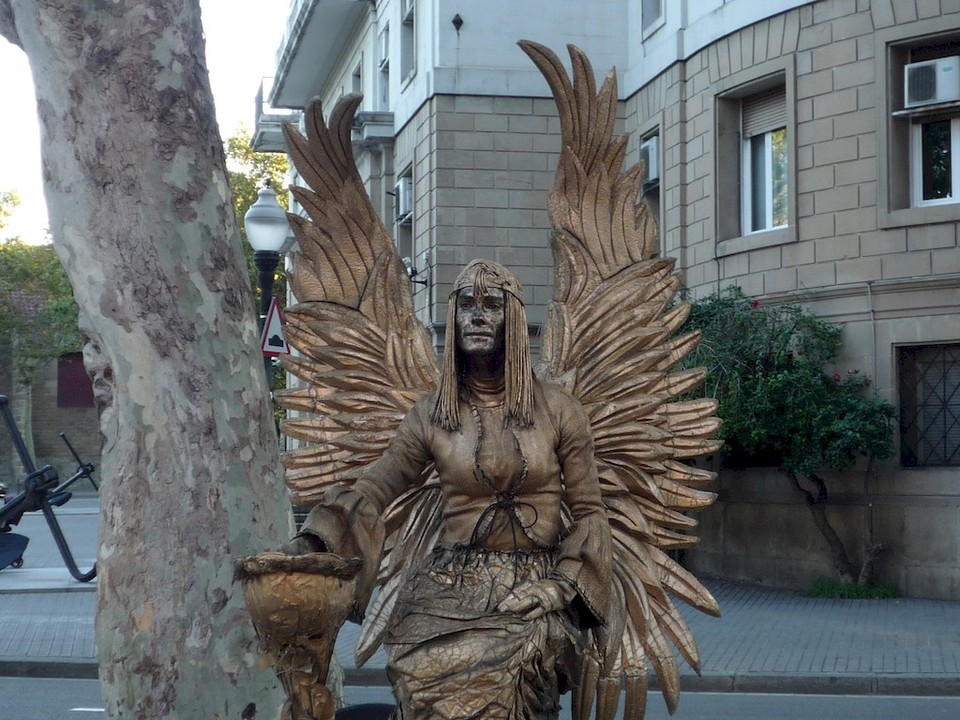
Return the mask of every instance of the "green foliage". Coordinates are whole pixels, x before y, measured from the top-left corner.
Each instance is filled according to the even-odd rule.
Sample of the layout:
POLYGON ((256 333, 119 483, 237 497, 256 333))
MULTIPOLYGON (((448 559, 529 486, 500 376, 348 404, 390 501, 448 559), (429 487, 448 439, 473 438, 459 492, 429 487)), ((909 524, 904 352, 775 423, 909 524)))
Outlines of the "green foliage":
POLYGON ((4 191, 0 193, 0 229, 6 227, 8 220, 12 215, 14 210, 20 203, 19 195, 14 191, 4 191))
POLYGON ((78 308, 73 299, 71 285, 51 245, 29 245, 19 240, 0 241, 0 339, 12 342, 13 364, 19 381, 29 384, 35 380, 41 368, 48 362, 65 353, 77 351, 82 347, 83 339, 77 327, 78 308))
POLYGON ((869 583, 861 585, 828 578, 824 578, 814 582, 807 592, 807 597, 830 599, 889 599, 898 597, 894 585, 886 583, 873 584, 869 583))
MULTIPOLYGON (((236 221, 239 226, 252 287, 259 308, 260 294, 256 268, 253 262, 253 251, 247 239, 242 217, 257 199, 259 188, 268 181, 277 193, 278 202, 285 208, 289 207, 286 193, 282 191, 288 174, 288 160, 284 153, 256 152, 251 149, 251 135, 242 125, 234 135, 227 139, 225 151, 230 185, 232 189, 236 221)), ((286 285, 282 264, 278 268, 274 278, 275 288, 274 292, 283 306, 286 295, 286 285)))
POLYGON ((825 468, 840 470, 851 466, 859 455, 882 459, 891 452, 893 407, 866 392, 870 380, 856 370, 828 375, 824 369, 835 361, 842 343, 842 328, 816 318, 796 303, 764 305, 745 296, 738 287, 727 290, 692 303, 687 329, 700 328, 704 333, 699 347, 687 360, 687 365, 708 367, 705 395, 718 398, 722 425, 720 433, 729 459, 744 464, 775 464, 788 471, 809 475, 825 468))

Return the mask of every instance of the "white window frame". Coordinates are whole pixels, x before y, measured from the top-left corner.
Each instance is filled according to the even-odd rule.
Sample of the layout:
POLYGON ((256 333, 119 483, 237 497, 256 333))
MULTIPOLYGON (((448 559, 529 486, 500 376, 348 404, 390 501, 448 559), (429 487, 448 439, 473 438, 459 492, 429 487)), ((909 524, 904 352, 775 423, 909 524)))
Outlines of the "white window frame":
MULTIPOLYGON (((765 209, 764 226, 760 228, 753 228, 753 185, 752 142, 758 135, 742 139, 741 150, 741 182, 742 192, 741 201, 742 209, 741 226, 745 235, 774 230, 789 226, 789 210, 786 224, 774 225, 773 134, 779 130, 788 131, 785 127, 771 129, 759 134, 764 140, 764 180, 766 205, 765 209)), ((787 181, 789 184, 789 166, 787 171, 787 181)))
POLYGON ((356 64, 351 74, 351 93, 363 93, 363 66, 362 55, 361 58, 356 64))
MULTIPOLYGON (((713 201, 713 210, 716 238, 716 257, 721 258, 752 250, 798 242, 797 202, 796 91, 796 65, 794 56, 789 54, 756 65, 718 80, 713 86, 715 103, 713 201), (772 92, 779 86, 783 87, 784 117, 776 122, 774 118, 765 126, 759 123, 755 126, 756 132, 785 126, 787 225, 764 232, 746 233, 742 220, 742 146, 744 101, 753 104, 759 95, 772 92)), ((752 113, 748 123, 753 126, 754 117, 752 113)))
POLYGON ((924 207, 960 203, 960 116, 933 118, 918 117, 911 125, 910 153, 911 175, 911 194, 913 207, 924 207), (923 200, 922 145, 922 126, 926 123, 944 120, 950 120, 951 185, 952 196, 946 198, 923 200))
POLYGON ((417 73, 416 51, 417 47, 416 22, 416 0, 405 0, 400 25, 400 78, 401 84, 406 85, 417 73))
POLYGON ((641 39, 645 39, 665 25, 665 15, 666 5, 665 0, 658 0, 659 12, 647 22, 648 19, 644 10, 644 2, 640 1, 641 21, 641 39))

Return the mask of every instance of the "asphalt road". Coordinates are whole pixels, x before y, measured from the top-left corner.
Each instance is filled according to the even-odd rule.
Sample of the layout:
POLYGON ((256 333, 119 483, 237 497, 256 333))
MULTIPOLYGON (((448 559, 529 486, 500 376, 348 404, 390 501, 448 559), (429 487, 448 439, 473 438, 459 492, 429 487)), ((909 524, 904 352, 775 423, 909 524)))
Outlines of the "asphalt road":
MULTIPOLYGON (((954 720, 960 716, 960 697, 906 697, 701 693, 684 693, 679 710, 671 720, 839 720, 954 720)), ((97 681, 0 677, 0 720, 97 720, 104 717, 97 681)), ((356 702, 389 702, 389 690, 385 688, 347 688, 348 694, 356 702)), ((645 720, 666 720, 670 717, 658 696, 651 696, 645 720)), ((560 717, 570 717, 564 712, 560 717)))
MULTIPOLYGON (((67 542, 68 547, 81 572, 85 572, 91 568, 96 559, 97 537, 99 513, 99 500, 94 497, 74 497, 63 506, 54 509, 54 514, 67 542)), ((46 518, 40 512, 26 513, 13 531, 29 538, 29 543, 23 555, 24 567, 37 568, 66 567, 58 549, 46 518)), ((0 720, 3 720, 2 705, 0 706, 0 720)))

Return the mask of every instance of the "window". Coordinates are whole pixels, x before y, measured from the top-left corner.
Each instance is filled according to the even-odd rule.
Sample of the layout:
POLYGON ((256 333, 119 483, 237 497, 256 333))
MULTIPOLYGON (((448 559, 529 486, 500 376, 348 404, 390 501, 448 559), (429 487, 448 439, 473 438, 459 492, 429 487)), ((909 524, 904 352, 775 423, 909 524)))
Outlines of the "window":
POLYGON ((717 257, 793 242, 797 240, 796 144, 795 131, 795 67, 792 57, 788 56, 751 67, 717 82, 715 139, 716 143, 714 179, 717 257))
MULTIPOLYGON (((649 207, 652 218, 657 222, 658 227, 662 227, 660 212, 661 208, 660 195, 660 168, 661 164, 659 127, 654 131, 642 136, 639 150, 640 160, 644 166, 641 189, 643 198, 649 207)), ((664 250, 662 244, 664 239, 661 233, 660 241, 662 254, 664 250)))
POLYGON ((887 81, 877 83, 878 108, 883 109, 878 118, 878 182, 883 191, 878 193, 878 221, 881 228, 960 221, 960 169, 954 161, 960 150, 960 35, 956 29, 944 30, 943 19, 938 17, 891 27, 876 34, 886 52, 877 52, 876 73, 887 81))
POLYGON ((400 257, 413 257, 413 236, 414 196, 413 167, 409 166, 399 174, 394 190, 395 214, 395 240, 400 257))
POLYGON ((787 226, 788 216, 785 89, 780 87, 743 100, 741 106, 742 144, 741 181, 743 189, 742 206, 743 214, 742 225, 744 234, 787 226))
POLYGON ((960 188, 960 178, 958 178, 958 164, 952 162, 952 155, 960 153, 960 117, 953 118, 923 119, 913 123, 911 129, 911 182, 914 206, 924 206, 958 201, 956 188, 960 188))
POLYGON ((351 76, 351 93, 363 93, 362 72, 362 63, 358 62, 351 76))
POLYGON ((641 5, 641 30, 643 35, 651 33, 663 24, 663 0, 642 0, 641 5))
POLYGON ((400 81, 406 81, 416 73, 415 52, 415 0, 402 0, 402 5, 400 61, 400 81))
POLYGON ((904 347, 898 349, 900 408, 900 450, 901 464, 907 467, 930 466, 960 466, 960 344, 904 347))
POLYGON ((380 34, 378 44, 379 49, 378 53, 379 75, 379 110, 384 111, 389 111, 390 90, 389 37, 389 25, 385 25, 383 30, 380 34))
POLYGON ((92 382, 86 371, 81 352, 73 352, 59 357, 57 367, 57 408, 91 408, 95 406, 92 382))

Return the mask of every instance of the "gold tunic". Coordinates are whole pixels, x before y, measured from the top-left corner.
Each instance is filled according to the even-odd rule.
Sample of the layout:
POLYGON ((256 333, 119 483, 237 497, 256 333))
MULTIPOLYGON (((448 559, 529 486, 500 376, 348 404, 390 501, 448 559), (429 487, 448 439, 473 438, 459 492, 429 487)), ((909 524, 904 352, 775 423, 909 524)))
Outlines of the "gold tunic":
POLYGON ((387 636, 388 669, 404 718, 489 718, 556 717, 558 696, 576 679, 581 629, 604 622, 611 584, 610 531, 600 493, 588 420, 580 403, 558 386, 535 383, 533 422, 522 429, 505 424, 500 392, 475 385, 461 394, 461 429, 451 432, 429 423, 434 397, 423 398, 405 417, 385 454, 367 468, 352 490, 337 489, 309 515, 302 531, 337 545, 341 530, 331 526, 331 517, 352 518, 356 545, 368 569, 378 567, 382 529, 370 525, 394 499, 420 480, 423 468, 432 460, 439 476, 442 499, 443 530, 437 551, 406 578, 387 636), (495 608, 509 591, 523 580, 545 578, 571 584, 575 591, 570 609, 530 622, 495 608))

